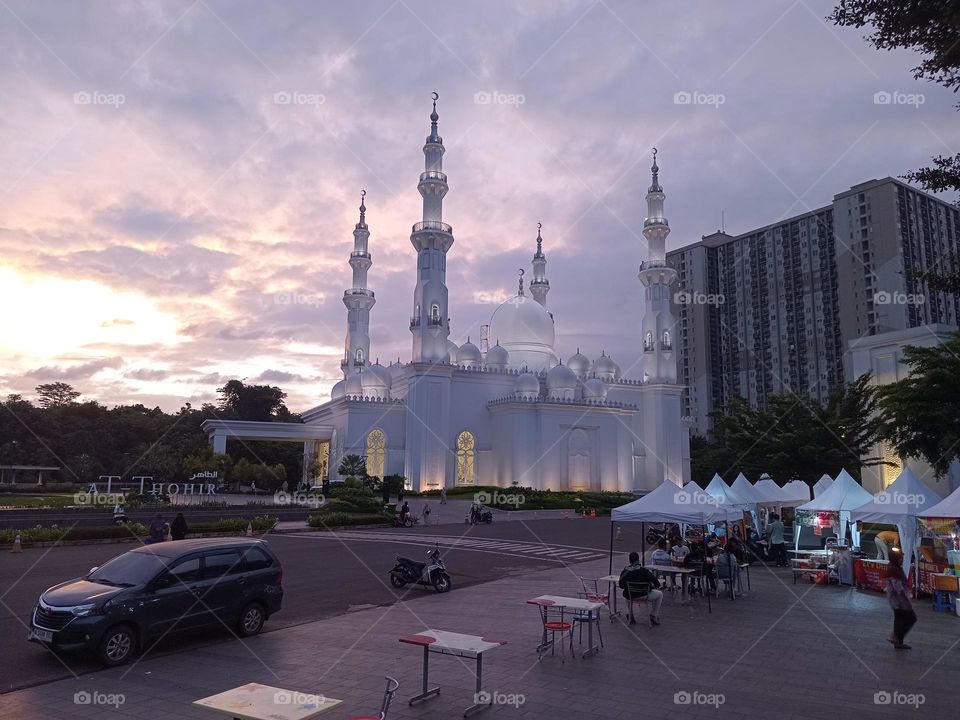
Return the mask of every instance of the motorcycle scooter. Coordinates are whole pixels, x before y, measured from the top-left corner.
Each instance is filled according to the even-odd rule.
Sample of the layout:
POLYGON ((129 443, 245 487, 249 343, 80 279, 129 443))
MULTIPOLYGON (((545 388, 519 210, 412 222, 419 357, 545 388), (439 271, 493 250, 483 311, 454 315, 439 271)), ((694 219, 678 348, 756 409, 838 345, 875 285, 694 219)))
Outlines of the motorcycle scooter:
POLYGON ((429 563, 421 563, 398 555, 396 564, 390 572, 390 581, 392 586, 399 589, 408 584, 416 584, 433 587, 438 593, 449 592, 452 586, 450 577, 446 570, 445 564, 440 555, 439 546, 428 552, 429 563))

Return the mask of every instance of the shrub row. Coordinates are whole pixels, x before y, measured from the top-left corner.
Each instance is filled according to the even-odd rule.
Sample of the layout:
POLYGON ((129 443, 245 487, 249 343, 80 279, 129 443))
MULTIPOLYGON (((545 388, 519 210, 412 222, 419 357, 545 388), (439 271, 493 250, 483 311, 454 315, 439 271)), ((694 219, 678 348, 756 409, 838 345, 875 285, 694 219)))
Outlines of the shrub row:
MULTIPOLYGON (((149 528, 141 523, 125 523, 127 524, 96 527, 80 526, 65 528, 51 527, 29 528, 20 530, 6 529, 0 530, 0 544, 12 544, 18 531, 23 543, 58 541, 74 541, 79 540, 145 538, 149 533, 149 528)), ((237 533, 245 531, 249 522, 255 532, 260 533, 266 532, 275 526, 277 519, 269 516, 259 516, 252 519, 226 519, 211 523, 197 523, 188 527, 188 536, 199 535, 210 533, 237 533)))
POLYGON ((333 527, 357 525, 364 525, 384 523, 388 520, 387 516, 383 514, 358 514, 333 511, 331 512, 323 512, 315 515, 311 515, 308 520, 308 525, 313 528, 317 528, 321 529, 333 527))

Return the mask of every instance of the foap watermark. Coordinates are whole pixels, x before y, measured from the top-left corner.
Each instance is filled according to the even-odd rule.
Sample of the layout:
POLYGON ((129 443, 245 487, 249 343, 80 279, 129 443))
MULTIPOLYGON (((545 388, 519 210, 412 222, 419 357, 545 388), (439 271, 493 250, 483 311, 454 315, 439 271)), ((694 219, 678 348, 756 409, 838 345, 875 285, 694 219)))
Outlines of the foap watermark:
POLYGON ((697 90, 691 91, 682 90, 674 93, 673 98, 674 105, 703 105, 712 106, 717 109, 726 102, 725 94, 719 93, 705 93, 697 90))
POLYGON ((479 504, 484 505, 492 505, 496 506, 505 505, 519 506, 525 502, 525 498, 523 494, 482 491, 474 494, 474 501, 479 504))
POLYGON ((923 305, 925 302, 925 296, 920 294, 914 294, 904 293, 897 291, 892 292, 884 291, 879 291, 874 293, 873 300, 874 304, 881 305, 923 305))
POLYGON ((504 105, 518 107, 525 104, 525 95, 514 93, 504 93, 496 91, 478 91, 473 96, 475 105, 504 105))
POLYGON ((294 505, 316 509, 326 504, 327 501, 324 495, 317 493, 302 492, 298 491, 288 492, 282 491, 275 492, 273 502, 277 505, 294 505))
POLYGON ((501 290, 497 290, 493 291, 477 291, 473 293, 474 304, 493 304, 500 305, 510 297, 507 293, 501 290))
POLYGON ((92 506, 97 505, 109 506, 122 505, 125 501, 125 495, 120 493, 82 492, 76 492, 73 497, 73 501, 75 505, 88 505, 92 506))
POLYGON ((318 708, 326 703, 326 699, 324 695, 304 693, 293 691, 280 690, 274 693, 273 700, 274 704, 279 705, 295 706, 306 709, 313 708, 318 708))
POLYGON ((718 693, 705 693, 697 690, 691 691, 682 690, 674 693, 673 700, 676 705, 696 705, 711 706, 718 708, 725 703, 725 695, 718 693))
POLYGON ((525 695, 518 693, 507 693, 499 691, 489 691, 483 690, 474 694, 474 705, 501 705, 519 708, 525 704, 525 695))
POLYGON ((695 291, 679 290, 674 295, 674 302, 679 305, 701 305, 718 306, 725 304, 725 296, 721 293, 703 293, 699 291, 695 291))
POLYGON ((703 492, 697 493, 691 493, 685 490, 680 490, 675 493, 674 500, 676 504, 689 505, 698 505, 715 506, 719 505, 719 501, 713 496, 708 493, 703 492))
POLYGON ((927 502, 924 493, 904 493, 896 492, 886 492, 880 493, 875 497, 875 501, 879 504, 884 504, 892 506, 910 506, 917 507, 922 506, 927 502))
POLYGON ((318 107, 325 103, 325 95, 317 93, 308 93, 297 91, 280 91, 273 94, 273 101, 275 105, 292 106, 307 106, 318 107))
POLYGON ((325 301, 322 295, 298 293, 276 293, 273 299, 275 304, 280 305, 296 305, 319 306, 325 301))
POLYGON ((105 693, 97 691, 87 691, 83 690, 75 693, 73 697, 74 704, 81 705, 111 706, 117 709, 125 703, 125 695, 120 693, 105 693))
POLYGON ((882 90, 874 93, 873 98, 874 105, 908 105, 917 108, 925 103, 925 95, 921 93, 906 93, 898 91, 890 91, 882 90))
POLYGON ((881 690, 874 693, 874 704, 879 705, 894 705, 911 706, 917 709, 925 703, 925 695, 920 693, 906 693, 894 690, 892 691, 881 690))
POLYGON ((106 93, 98 91, 79 91, 74 93, 73 98, 74 105, 84 105, 107 106, 117 108, 125 104, 126 100, 125 95, 118 93, 106 93))

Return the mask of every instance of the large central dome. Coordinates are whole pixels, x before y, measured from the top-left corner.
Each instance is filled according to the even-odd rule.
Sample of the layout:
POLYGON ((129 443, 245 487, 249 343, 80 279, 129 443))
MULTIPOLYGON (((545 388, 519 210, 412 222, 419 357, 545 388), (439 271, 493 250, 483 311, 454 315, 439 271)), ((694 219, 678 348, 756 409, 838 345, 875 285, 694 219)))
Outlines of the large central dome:
POLYGON ((557 364, 557 358, 554 352, 555 332, 553 319, 544 307, 534 299, 521 295, 516 295, 503 303, 495 310, 491 319, 489 339, 493 343, 497 342, 509 352, 509 367, 513 369, 527 368, 531 371, 536 372, 550 368, 557 364))

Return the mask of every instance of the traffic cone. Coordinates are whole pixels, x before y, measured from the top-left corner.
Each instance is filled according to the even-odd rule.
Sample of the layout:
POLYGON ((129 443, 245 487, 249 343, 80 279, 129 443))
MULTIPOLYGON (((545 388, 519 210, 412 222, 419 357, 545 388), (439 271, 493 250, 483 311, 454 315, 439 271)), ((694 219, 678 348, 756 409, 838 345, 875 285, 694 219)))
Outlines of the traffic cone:
POLYGON ((591 512, 591 518, 594 519, 597 517, 596 509, 592 509, 591 512))
POLYGON ((248 525, 245 532, 245 536, 248 537, 253 537, 253 534, 252 523, 248 522, 248 525))
POLYGON ((618 541, 622 541, 623 539, 622 532, 622 528, 619 526, 617 526, 615 540, 618 541))
POLYGON ((569 513, 568 511, 564 511, 563 514, 563 520, 569 520, 569 513))
POLYGON ((19 532, 18 532, 15 537, 13 545, 10 552, 13 553, 21 553, 22 551, 21 536, 19 532))

